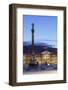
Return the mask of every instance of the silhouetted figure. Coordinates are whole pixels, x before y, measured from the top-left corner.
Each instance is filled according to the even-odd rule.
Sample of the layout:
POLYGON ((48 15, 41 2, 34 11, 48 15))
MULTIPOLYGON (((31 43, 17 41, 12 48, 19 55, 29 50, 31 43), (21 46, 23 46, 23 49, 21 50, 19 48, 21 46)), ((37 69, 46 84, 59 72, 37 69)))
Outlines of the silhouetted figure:
POLYGON ((47 62, 45 62, 46 67, 47 66, 47 62))

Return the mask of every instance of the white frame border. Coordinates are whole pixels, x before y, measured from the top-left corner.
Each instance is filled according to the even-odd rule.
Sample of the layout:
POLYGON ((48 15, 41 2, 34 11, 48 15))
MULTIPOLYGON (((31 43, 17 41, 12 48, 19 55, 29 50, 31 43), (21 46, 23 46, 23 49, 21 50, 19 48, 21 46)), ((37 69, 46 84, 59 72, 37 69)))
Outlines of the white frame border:
POLYGON ((63 25, 63 21, 64 23, 63 18, 63 11, 61 10, 62 11, 58 10, 46 10, 48 9, 43 10, 39 9, 35 9, 21 8, 17 8, 16 12, 17 14, 17 19, 16 17, 17 21, 17 67, 16 65, 17 73, 17 77, 16 75, 17 79, 17 82, 29 82, 40 81, 44 81, 59 80, 63 80, 63 71, 64 73, 63 68, 64 68, 63 65, 63 56, 62 58, 63 54, 63 27, 64 29, 63 25), (23 26, 22 28, 23 22, 22 15, 25 15, 23 14, 30 15, 42 15, 43 17, 43 15, 58 16, 58 26, 57 30, 58 34, 57 33, 58 37, 57 35, 58 47, 58 71, 54 73, 48 74, 48 72, 45 76, 45 74, 38 74, 34 75, 36 74, 32 75, 23 75, 22 70, 23 70, 22 66, 23 67, 22 61, 23 55, 23 51, 22 53, 23 49, 23 42, 22 44, 23 38, 23 26))

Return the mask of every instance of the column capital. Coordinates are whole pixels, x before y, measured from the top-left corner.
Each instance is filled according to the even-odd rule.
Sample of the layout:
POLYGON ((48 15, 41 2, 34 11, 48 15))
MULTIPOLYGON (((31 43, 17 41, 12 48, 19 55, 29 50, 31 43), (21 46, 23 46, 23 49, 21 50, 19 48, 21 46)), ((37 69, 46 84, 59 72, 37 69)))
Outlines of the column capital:
POLYGON ((32 30, 34 30, 34 23, 32 23, 32 30))

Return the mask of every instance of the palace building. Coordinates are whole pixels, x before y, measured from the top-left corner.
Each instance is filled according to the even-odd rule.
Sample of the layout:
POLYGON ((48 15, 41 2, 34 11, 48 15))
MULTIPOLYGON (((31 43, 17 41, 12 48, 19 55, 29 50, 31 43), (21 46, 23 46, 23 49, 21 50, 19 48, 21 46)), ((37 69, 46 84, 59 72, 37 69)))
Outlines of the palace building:
MULTIPOLYGON (((38 48, 41 50, 37 50, 38 45, 37 47, 36 45, 35 53, 34 57, 37 63, 38 62, 40 64, 46 64, 44 63, 51 64, 57 64, 57 49, 56 48, 46 48, 48 49, 44 51, 41 51, 42 47, 38 48), (49 49, 51 50, 49 51, 48 52, 49 49)), ((23 57, 24 61, 23 59, 25 65, 26 63, 28 65, 29 64, 32 57, 31 51, 29 46, 27 50, 27 46, 25 51, 24 49, 24 53, 23 57)))

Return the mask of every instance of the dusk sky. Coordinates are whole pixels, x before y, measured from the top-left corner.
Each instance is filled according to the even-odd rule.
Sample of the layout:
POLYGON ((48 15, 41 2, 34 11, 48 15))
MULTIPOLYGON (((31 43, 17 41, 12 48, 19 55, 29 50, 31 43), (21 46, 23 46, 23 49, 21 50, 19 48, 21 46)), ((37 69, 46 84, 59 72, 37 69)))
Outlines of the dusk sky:
POLYGON ((34 23, 34 27, 35 31, 34 36, 34 41, 37 42, 47 43, 53 45, 53 43, 56 47, 57 35, 57 16, 38 16, 28 15, 24 15, 23 17, 24 21, 23 19, 24 26, 23 24, 24 30, 24 40, 22 41, 31 42, 32 38, 31 40, 31 33, 32 35, 31 31, 32 27, 32 23, 34 23))

